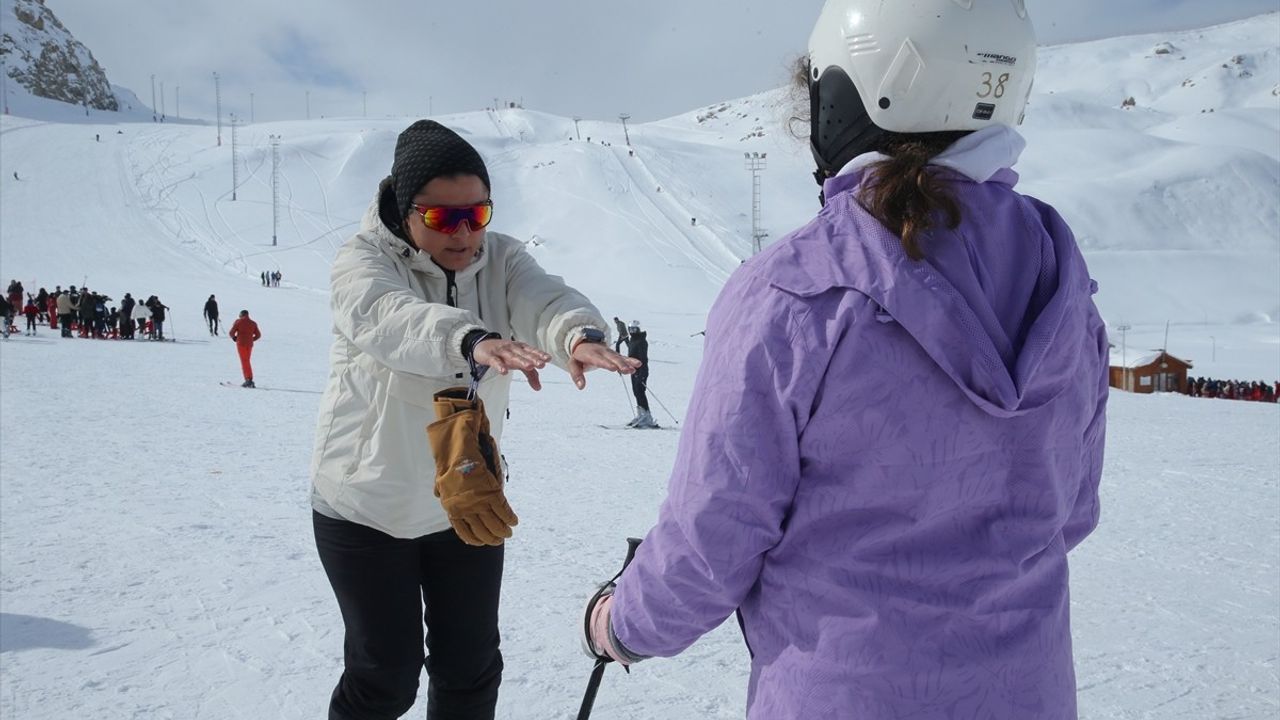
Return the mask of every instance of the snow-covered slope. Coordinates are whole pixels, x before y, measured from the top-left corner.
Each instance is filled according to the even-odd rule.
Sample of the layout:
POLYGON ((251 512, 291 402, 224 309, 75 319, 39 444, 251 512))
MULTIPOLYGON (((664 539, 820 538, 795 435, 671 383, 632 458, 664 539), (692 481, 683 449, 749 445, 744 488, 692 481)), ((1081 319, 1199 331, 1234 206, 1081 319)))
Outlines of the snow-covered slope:
MULTIPOLYGON (((310 442, 328 343, 327 279, 333 250, 350 235, 389 166, 395 137, 412 119, 332 119, 239 127, 223 126, 220 147, 213 124, 160 124, 31 98, 34 110, 0 118, 0 281, 19 278, 30 288, 85 284, 113 296, 158 294, 173 310, 174 345, 11 337, 0 353, 0 717, 299 718, 319 716, 339 666, 342 625, 310 542, 306 491, 310 442), (229 342, 204 333, 199 309, 215 293, 226 316, 248 307, 266 335, 253 357, 260 384, 299 392, 249 392, 218 387, 239 368, 229 342), (280 217, 272 229, 272 136, 279 136, 280 217), (284 287, 263 289, 258 274, 280 269, 284 287)), ((1046 48, 1027 124, 1021 188, 1060 207, 1085 245, 1104 313, 1134 354, 1159 346, 1196 361, 1196 372, 1248 380, 1280 377, 1280 99, 1275 14, 1207 30, 1046 48)), ((1117 397, 1112 405, 1103 526, 1073 560, 1075 622, 1083 718, 1267 717, 1280 708, 1275 651, 1280 489, 1276 407, 1176 398, 1117 397)), ((751 250, 751 181, 741 153, 767 152, 763 203, 766 228, 775 239, 809 219, 817 207, 807 148, 786 133, 787 91, 777 90, 638 126, 607 123, 573 121, 524 109, 438 117, 470 138, 488 159, 498 209, 492 227, 525 240, 538 260, 592 297, 606 315, 641 319, 650 329, 653 391, 675 419, 683 416, 699 360, 704 315, 723 280, 751 250)), ((567 717, 575 709, 589 669, 570 637, 582 597, 620 562, 623 536, 642 534, 657 512, 677 433, 622 433, 600 428, 629 417, 623 384, 596 374, 582 394, 552 371, 542 393, 515 391, 505 450, 515 469, 510 495, 523 521, 510 545, 502 627, 508 663, 499 717, 567 717)), ((600 718, 741 718, 747 661, 731 623, 676 660, 645 663, 628 677, 610 674, 597 704, 600 718)))

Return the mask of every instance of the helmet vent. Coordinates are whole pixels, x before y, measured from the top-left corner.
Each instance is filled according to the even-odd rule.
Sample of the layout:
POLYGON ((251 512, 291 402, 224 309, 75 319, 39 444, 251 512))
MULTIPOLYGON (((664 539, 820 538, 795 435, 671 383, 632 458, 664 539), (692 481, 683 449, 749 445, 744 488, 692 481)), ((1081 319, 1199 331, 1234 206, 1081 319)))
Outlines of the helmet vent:
POLYGON ((880 49, 876 35, 868 33, 846 36, 846 43, 850 57, 878 52, 880 49))

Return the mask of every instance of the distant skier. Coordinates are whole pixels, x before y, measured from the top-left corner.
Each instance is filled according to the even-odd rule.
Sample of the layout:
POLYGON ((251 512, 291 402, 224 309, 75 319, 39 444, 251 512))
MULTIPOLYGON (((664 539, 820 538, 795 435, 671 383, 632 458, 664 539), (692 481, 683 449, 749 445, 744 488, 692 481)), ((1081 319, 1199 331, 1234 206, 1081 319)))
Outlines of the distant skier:
POLYGON ((248 310, 241 310, 238 318, 233 324, 228 335, 236 344, 244 378, 243 387, 250 388, 255 387, 250 359, 254 344, 261 336, 258 325, 250 318, 248 310))
POLYGON ((57 301, 62 293, 60 289, 50 294, 46 302, 46 310, 49 324, 51 329, 58 329, 58 318, 57 301))
POLYGON ((219 308, 215 296, 211 294, 205 304, 204 309, 204 316, 207 321, 209 329, 211 335, 217 336, 219 327, 219 308))
POLYGON ((647 333, 641 330, 639 322, 634 319, 628 328, 628 356, 639 361, 641 366, 631 375, 631 384, 637 407, 637 416, 626 426, 638 429, 654 429, 659 427, 652 417, 647 399, 647 380, 649 375, 647 333))
POLYGON ((19 308, 23 305, 24 287, 20 281, 13 279, 9 285, 7 291, 8 301, 15 309, 19 308))
POLYGON ((12 318, 14 314, 14 309, 7 296, 0 296, 0 324, 2 324, 2 332, 3 338, 7 339, 10 334, 12 323, 12 318))
POLYGON ((76 309, 76 305, 73 297, 74 285, 68 291, 57 294, 56 309, 61 338, 69 338, 73 337, 73 325, 75 320, 74 315, 76 309))
POLYGON ((620 348, 621 344, 628 342, 629 336, 626 324, 615 315, 613 319, 619 335, 615 341, 615 352, 620 352, 620 348))
POLYGON ((148 298, 146 305, 150 312, 151 329, 149 335, 149 339, 154 340, 165 340, 163 326, 166 319, 166 312, 169 308, 160 301, 157 296, 153 295, 148 298))
POLYGON ((145 302, 137 302, 133 310, 132 320, 137 324, 136 332, 139 337, 150 338, 149 326, 151 315, 151 311, 145 302))
POLYGON ((24 335, 29 335, 33 336, 36 334, 39 311, 38 307, 33 296, 28 294, 27 301, 22 310, 26 320, 26 325, 24 331, 24 335))
POLYGON ((35 303, 38 309, 38 319, 42 322, 48 321, 47 311, 50 294, 44 287, 41 287, 35 297, 35 303))
POLYGON ((134 328, 135 324, 133 318, 136 302, 130 293, 126 293, 121 300, 119 322, 119 335, 121 339, 132 339, 134 336, 134 328))

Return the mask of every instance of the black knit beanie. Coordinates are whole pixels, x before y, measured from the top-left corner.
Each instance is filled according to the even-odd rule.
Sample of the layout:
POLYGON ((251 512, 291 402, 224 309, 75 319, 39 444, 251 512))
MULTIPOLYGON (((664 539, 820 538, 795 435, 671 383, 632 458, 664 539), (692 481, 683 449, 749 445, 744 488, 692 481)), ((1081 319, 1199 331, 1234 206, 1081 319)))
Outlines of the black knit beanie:
POLYGON ((463 175, 475 175, 481 179, 486 189, 490 189, 490 181, 484 161, 474 147, 454 131, 432 120, 420 120, 405 129, 397 139, 391 176, 383 181, 380 200, 380 218, 399 237, 408 239, 401 226, 408 213, 414 195, 433 178, 463 175))

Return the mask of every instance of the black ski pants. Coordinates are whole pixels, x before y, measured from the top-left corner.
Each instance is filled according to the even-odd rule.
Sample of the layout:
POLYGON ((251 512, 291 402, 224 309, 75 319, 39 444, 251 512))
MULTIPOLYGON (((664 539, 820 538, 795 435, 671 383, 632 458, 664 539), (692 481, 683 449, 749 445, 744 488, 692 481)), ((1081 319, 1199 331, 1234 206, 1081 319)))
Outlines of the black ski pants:
POLYGON ((646 394, 646 387, 648 376, 648 366, 639 369, 631 375, 631 382, 633 393, 638 407, 646 412, 650 410, 646 394))
POLYGON ((424 662, 428 677, 427 720, 493 720, 503 666, 499 645, 498 610, 504 554, 504 547, 475 547, 464 544, 452 529, 409 540, 395 538, 370 527, 313 513, 313 522, 319 556, 336 596, 345 626, 344 671, 331 697, 328 720, 390 720, 400 717, 414 705, 424 662))

